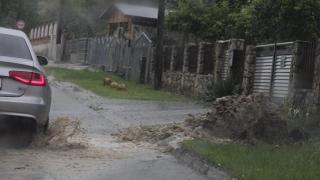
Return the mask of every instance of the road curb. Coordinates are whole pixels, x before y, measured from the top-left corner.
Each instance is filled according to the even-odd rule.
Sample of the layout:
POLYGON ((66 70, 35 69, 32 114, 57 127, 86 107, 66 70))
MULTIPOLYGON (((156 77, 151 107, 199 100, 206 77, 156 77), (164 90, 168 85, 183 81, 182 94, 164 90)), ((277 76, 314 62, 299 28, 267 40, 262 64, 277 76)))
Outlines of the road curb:
POLYGON ((200 157, 193 152, 191 152, 188 150, 184 148, 177 148, 173 153, 174 157, 181 163, 186 165, 194 170, 207 177, 208 179, 213 180, 235 180, 237 179, 233 178, 223 171, 218 168, 213 166, 206 160, 200 157))

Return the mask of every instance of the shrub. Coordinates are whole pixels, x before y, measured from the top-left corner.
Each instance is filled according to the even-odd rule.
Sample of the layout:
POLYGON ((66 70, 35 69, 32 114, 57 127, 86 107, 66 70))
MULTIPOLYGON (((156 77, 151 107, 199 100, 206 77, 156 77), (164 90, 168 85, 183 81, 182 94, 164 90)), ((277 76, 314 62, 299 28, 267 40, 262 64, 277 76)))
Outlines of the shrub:
POLYGON ((217 83, 213 84, 209 86, 208 87, 204 97, 205 101, 210 102, 212 102, 219 98, 232 95, 238 94, 242 93, 240 91, 240 86, 235 83, 232 79, 228 79, 220 81, 217 83))

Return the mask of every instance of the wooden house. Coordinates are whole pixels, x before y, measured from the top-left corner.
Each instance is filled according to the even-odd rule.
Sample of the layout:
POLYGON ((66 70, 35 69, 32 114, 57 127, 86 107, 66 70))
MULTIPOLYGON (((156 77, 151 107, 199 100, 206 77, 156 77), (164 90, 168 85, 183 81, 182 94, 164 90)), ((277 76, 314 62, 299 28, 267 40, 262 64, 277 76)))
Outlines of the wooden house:
POLYGON ((135 5, 124 3, 115 3, 109 7, 101 16, 101 18, 107 20, 107 32, 110 37, 119 31, 123 33, 128 39, 133 39, 137 36, 142 32, 147 33, 153 33, 157 25, 158 8, 139 5, 135 5))

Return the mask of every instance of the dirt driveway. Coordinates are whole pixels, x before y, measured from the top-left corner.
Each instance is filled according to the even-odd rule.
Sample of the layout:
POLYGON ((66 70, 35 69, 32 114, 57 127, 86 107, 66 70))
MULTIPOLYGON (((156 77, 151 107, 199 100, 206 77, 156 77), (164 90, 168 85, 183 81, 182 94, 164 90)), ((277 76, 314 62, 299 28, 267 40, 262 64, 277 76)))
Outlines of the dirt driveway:
POLYGON ((58 119, 62 117, 66 117, 79 120, 86 136, 86 142, 89 148, 83 149, 72 148, 54 149, 43 146, 36 146, 20 150, 14 149, 0 149, 0 180, 49 180, 53 179, 60 180, 149 180, 200 180, 206 179, 187 167, 178 163, 171 155, 161 153, 155 149, 152 145, 146 144, 121 143, 112 138, 110 134, 118 131, 118 129, 139 125, 148 125, 164 123, 176 121, 181 121, 189 114, 198 114, 207 111, 200 106, 190 103, 161 102, 141 101, 116 100, 99 97, 78 87, 68 83, 56 82, 52 82, 53 98, 53 104, 51 116, 52 120, 58 119))

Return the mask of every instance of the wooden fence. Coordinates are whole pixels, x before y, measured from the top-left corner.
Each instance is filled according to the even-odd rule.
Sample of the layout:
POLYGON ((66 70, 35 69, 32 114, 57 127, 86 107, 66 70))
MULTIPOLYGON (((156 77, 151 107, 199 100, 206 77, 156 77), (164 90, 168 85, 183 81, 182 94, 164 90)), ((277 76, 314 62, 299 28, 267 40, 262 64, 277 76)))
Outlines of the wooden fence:
POLYGON ((83 38, 72 40, 68 40, 66 44, 65 53, 65 59, 72 62, 86 64, 94 66, 109 72, 113 72, 118 74, 130 80, 133 80, 138 82, 145 83, 150 81, 151 64, 153 56, 153 50, 152 43, 145 34, 141 34, 141 36, 134 41, 116 37, 103 37, 87 38, 83 38))

